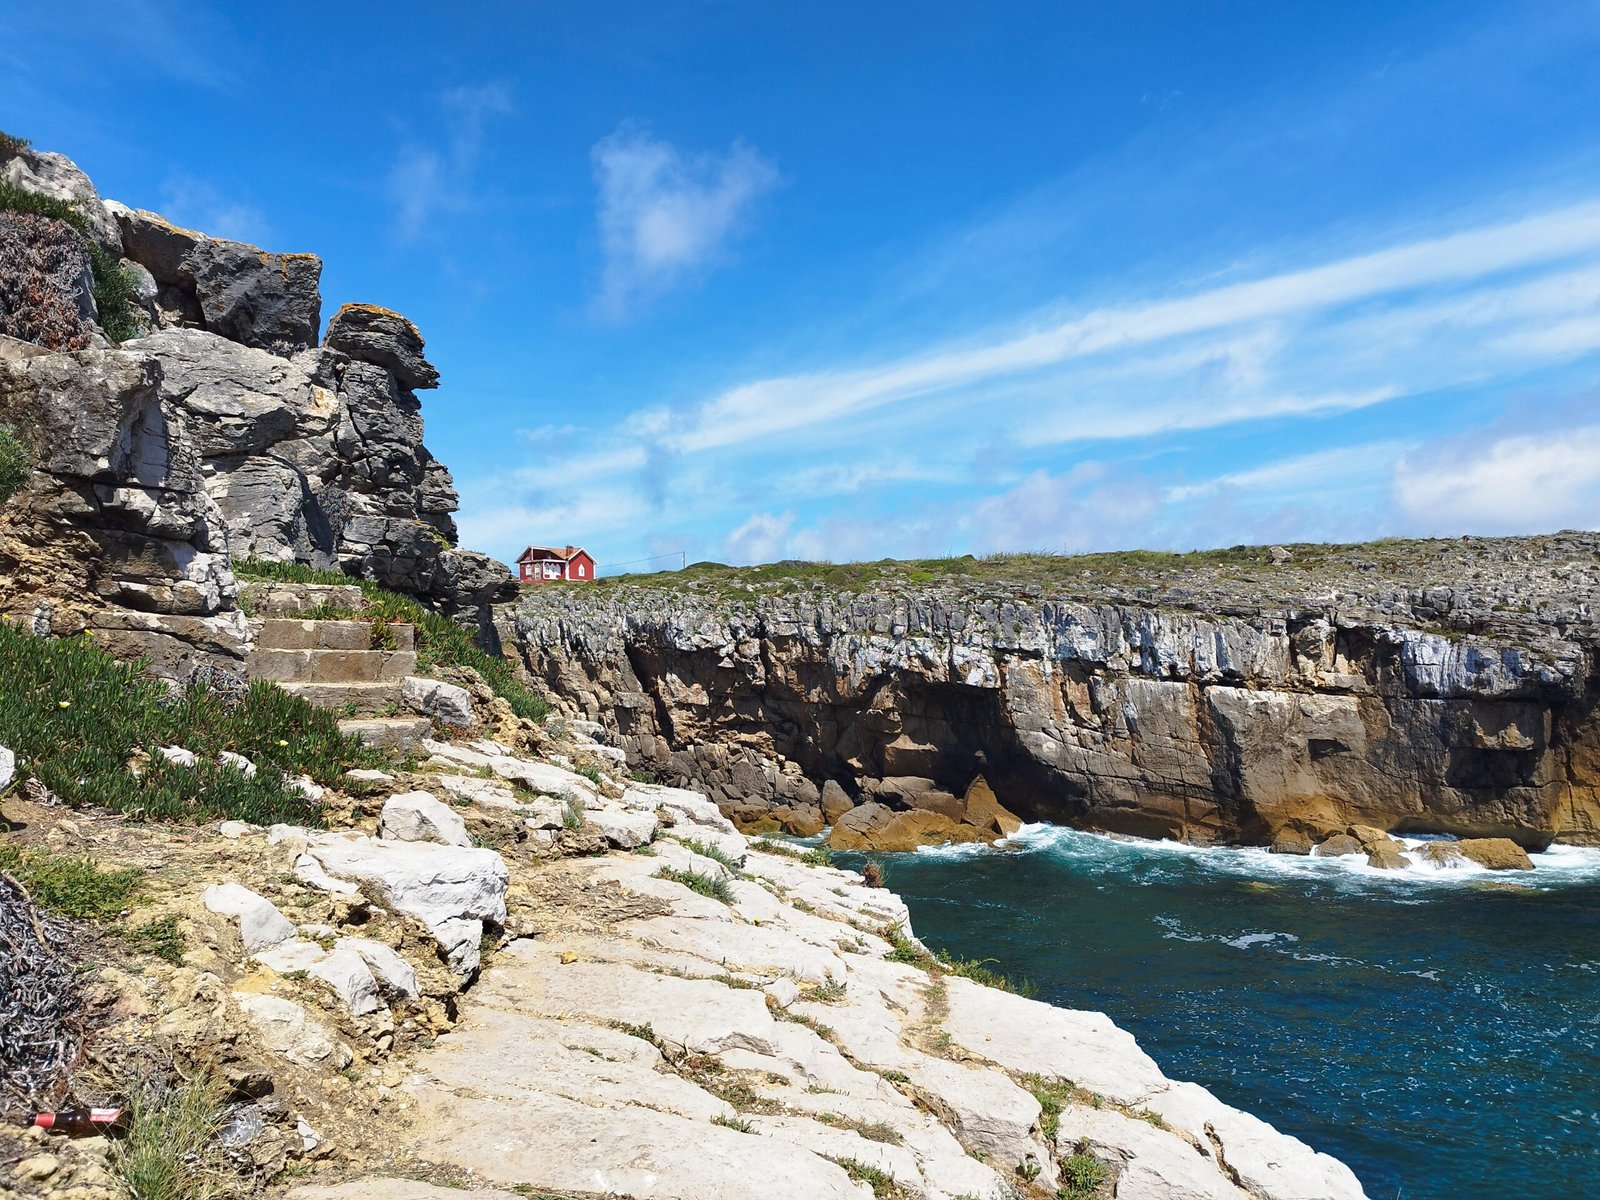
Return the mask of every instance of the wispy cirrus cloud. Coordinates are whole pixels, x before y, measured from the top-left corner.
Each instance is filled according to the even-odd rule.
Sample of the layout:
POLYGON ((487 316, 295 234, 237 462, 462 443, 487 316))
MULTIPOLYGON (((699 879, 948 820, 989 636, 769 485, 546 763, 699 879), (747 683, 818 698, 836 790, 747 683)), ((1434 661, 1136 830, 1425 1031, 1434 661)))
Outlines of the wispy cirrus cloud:
POLYGON ((1266 538, 1356 537, 1408 528, 1528 526, 1534 515, 1576 514, 1588 476, 1558 442, 1497 444, 1493 464, 1426 470, 1423 446, 1451 424, 1449 391, 1494 389, 1580 362, 1600 348, 1600 203, 1585 202, 1260 274, 1252 279, 1071 312, 1036 313, 992 334, 939 342, 883 362, 822 367, 753 379, 678 406, 644 406, 617 422, 573 434, 574 458, 591 466, 577 486, 633 497, 637 505, 582 533, 587 538, 627 537, 665 522, 720 531, 718 553, 731 561, 1028 548, 1083 550, 1136 543, 1179 548, 1266 538), (1525 477, 1563 501, 1523 506, 1515 520, 1491 516, 1497 483, 1525 477), (1243 447, 1210 462, 1216 444, 1243 447), (1553 487, 1561 473, 1579 489, 1553 487), (1391 428, 1397 411, 1413 424, 1391 428))
POLYGON ((501 81, 451 88, 440 95, 438 104, 445 132, 437 141, 411 140, 401 147, 387 179, 387 192, 394 209, 396 236, 403 242, 417 241, 432 222, 442 216, 472 211, 476 201, 473 180, 491 120, 514 112, 511 89, 501 81))
POLYGON ((659 296, 688 282, 727 255, 729 246, 747 227, 755 203, 779 183, 777 168, 752 147, 737 141, 724 153, 688 153, 635 127, 625 126, 594 145, 591 157, 597 193, 597 218, 603 261, 595 310, 604 317, 619 320, 659 296))

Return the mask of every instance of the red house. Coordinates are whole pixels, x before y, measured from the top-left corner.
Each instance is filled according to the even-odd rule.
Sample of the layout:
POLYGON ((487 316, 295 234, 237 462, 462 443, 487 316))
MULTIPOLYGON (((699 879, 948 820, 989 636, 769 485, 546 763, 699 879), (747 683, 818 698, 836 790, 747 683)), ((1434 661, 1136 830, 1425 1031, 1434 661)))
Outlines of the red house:
POLYGON ((554 581, 592 581, 595 577, 595 559, 582 548, 568 545, 563 548, 528 546, 517 559, 519 581, 526 583, 542 583, 554 581))

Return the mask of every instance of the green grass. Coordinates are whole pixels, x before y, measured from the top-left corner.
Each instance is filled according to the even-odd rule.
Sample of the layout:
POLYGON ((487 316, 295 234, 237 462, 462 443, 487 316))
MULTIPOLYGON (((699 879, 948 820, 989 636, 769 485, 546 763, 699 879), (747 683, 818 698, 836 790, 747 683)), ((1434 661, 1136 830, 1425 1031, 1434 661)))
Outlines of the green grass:
POLYGON ((738 871, 738 864, 733 857, 717 846, 699 839, 683 839, 682 844, 694 853, 700 856, 716 862, 732 871, 738 871))
POLYGON ((25 446, 19 441, 9 427, 0 423, 0 505, 5 504, 16 494, 32 469, 32 457, 25 446))
POLYGON ((31 142, 27 139, 15 136, 0 130, 0 162, 16 156, 31 146, 31 142))
POLYGON ((847 992, 847 983, 830 979, 824 983, 816 986, 811 992, 809 998, 818 1002, 832 1004, 838 1003, 845 999, 847 992))
POLYGON ((42 850, 27 850, 12 844, 0 844, 0 870, 9 873, 25 887, 36 903, 50 911, 73 919, 98 920, 114 917, 124 909, 136 888, 140 873, 137 869, 100 871, 91 859, 58 855, 42 850))
POLYGON ((906 1194, 888 1173, 854 1159, 836 1159, 836 1164, 843 1168, 852 1180, 869 1183, 874 1195, 882 1200, 898 1200, 906 1194))
MULTIPOLYGON (((437 666, 467 667, 477 672, 497 695, 506 701, 517 715, 541 723, 550 713, 549 703, 526 687, 508 660, 490 655, 477 646, 470 630, 429 610, 415 600, 337 571, 321 570, 297 564, 238 558, 234 563, 235 575, 241 579, 297 583, 355 585, 361 588, 365 604, 361 611, 339 610, 338 616, 386 625, 392 621, 415 625, 419 669, 425 674, 437 666)), ((334 619, 331 613, 322 619, 334 619)))
POLYGON ((914 941, 904 926, 900 925, 886 926, 879 935, 890 944, 890 950, 886 957, 888 961, 915 966, 928 971, 934 967, 936 960, 914 941))
POLYGON ((727 881, 723 879, 691 870, 677 870, 669 868, 659 871, 659 877, 678 882, 699 894, 731 905, 735 898, 727 881))
POLYGON ((655 1045, 656 1036, 651 1025, 646 1023, 644 1024, 625 1024, 620 1027, 622 1032, 655 1045))
POLYGON ((68 804, 101 806, 131 816, 154 820, 199 822, 228 818, 258 823, 321 824, 323 808, 285 784, 284 776, 306 775, 325 785, 338 785, 346 769, 379 765, 381 755, 338 731, 336 715, 313 707, 270 683, 256 681, 236 704, 199 686, 174 696, 159 682, 141 675, 141 663, 120 663, 87 637, 42 640, 0 621, 0 742, 18 753, 20 775, 32 775, 68 804), (162 746, 176 744, 194 752, 200 761, 191 769, 168 763, 155 752, 162 746), (225 749, 245 756, 259 767, 253 779, 213 761, 225 749), (136 774, 128 767, 139 754, 150 756, 136 774))
POLYGON ((780 841, 765 838, 756 840, 753 847, 759 850, 804 862, 816 866, 833 866, 832 853, 821 847, 808 847, 803 849, 780 841))
POLYGON ((731 1117, 719 1115, 713 1119, 713 1123, 743 1133, 754 1133, 754 1126, 748 1121, 739 1117, 731 1117))
POLYGON ((1029 1074, 1022 1079, 1023 1086, 1034 1096, 1041 1106, 1041 1129, 1048 1144, 1053 1144, 1059 1131, 1060 1115, 1073 1092, 1073 1086, 1069 1083, 1035 1074, 1029 1074))
POLYGON ((150 1100, 137 1088, 130 1103, 132 1121, 126 1139, 112 1143, 111 1170, 129 1200, 206 1200, 224 1194, 224 1174, 217 1141, 224 1117, 219 1089, 207 1081, 193 1080, 180 1083, 158 1099, 150 1100))
POLYGON ((1068 1157, 1062 1164, 1061 1176, 1062 1185, 1058 1192, 1059 1200, 1086 1200, 1094 1195, 1106 1176, 1106 1165, 1093 1156, 1081 1151, 1068 1157))
POLYGON ((1038 988, 1031 980, 1023 979, 1014 980, 1002 973, 990 969, 986 964, 996 961, 991 959, 975 960, 958 958, 943 950, 938 950, 935 956, 941 968, 947 973, 969 979, 979 984, 1031 998, 1038 996, 1038 988))
POLYGON ((133 311, 134 283, 130 274, 93 239, 88 221, 75 203, 35 193, 0 182, 0 210, 40 216, 64 222, 80 235, 88 252, 93 278, 93 295, 98 311, 98 323, 112 341, 120 343, 135 335, 139 328, 133 311))
POLYGON ((146 922, 136 927, 118 931, 120 935, 132 949, 153 955, 175 965, 181 965, 185 944, 174 915, 146 922))

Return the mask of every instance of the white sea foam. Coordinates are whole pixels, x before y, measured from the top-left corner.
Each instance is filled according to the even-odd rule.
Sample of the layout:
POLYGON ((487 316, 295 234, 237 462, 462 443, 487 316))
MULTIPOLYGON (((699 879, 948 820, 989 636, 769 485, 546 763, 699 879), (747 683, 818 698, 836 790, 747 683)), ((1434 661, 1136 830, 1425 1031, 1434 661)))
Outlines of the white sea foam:
MULTIPOLYGON (((1212 875, 1270 882, 1318 882, 1401 891, 1464 886, 1516 886, 1543 889, 1600 882, 1600 849, 1561 845, 1530 855, 1534 870, 1493 871, 1471 862, 1438 866, 1413 854, 1409 868, 1383 869, 1369 866, 1364 853, 1333 857, 1274 854, 1263 848, 1206 847, 1171 841, 1156 841, 1085 832, 1046 824, 1030 824, 994 848, 998 851, 1054 854, 1084 873, 1128 873, 1127 883, 1154 882, 1140 876, 1167 864, 1189 863, 1212 875)), ((1435 838, 1399 836, 1395 839, 1411 852, 1435 838)), ((990 852, 980 847, 942 847, 940 855, 958 851, 963 857, 990 852)))

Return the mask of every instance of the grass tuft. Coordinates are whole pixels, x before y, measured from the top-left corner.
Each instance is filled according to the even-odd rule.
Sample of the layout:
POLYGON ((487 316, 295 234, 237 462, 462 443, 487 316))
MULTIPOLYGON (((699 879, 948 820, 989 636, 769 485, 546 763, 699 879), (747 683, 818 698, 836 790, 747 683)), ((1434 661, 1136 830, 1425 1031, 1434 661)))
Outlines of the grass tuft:
POLYGON ((940 966, 945 972, 971 980, 979 984, 1031 998, 1038 996, 1038 988, 1031 980, 1023 979, 1014 980, 1002 973, 990 969, 986 964, 997 961, 992 959, 974 960, 958 958, 940 949, 935 956, 940 966))
POLYGON ((754 848, 761 851, 804 862, 816 866, 833 866, 833 860, 830 852, 821 847, 811 847, 803 849, 775 840, 764 838, 753 842, 754 848))
POLYGON ((185 946, 184 939, 174 915, 147 922, 139 926, 119 932, 125 941, 135 949, 155 956, 175 965, 181 965, 185 946))
POLYGON ((738 865, 735 859, 719 847, 699 839, 682 839, 683 845, 697 855, 709 859, 718 863, 732 871, 738 871, 738 865))
POLYGON ((907 1195, 892 1176, 880 1169, 853 1159, 835 1159, 838 1166, 844 1169, 852 1180, 868 1183, 872 1189, 874 1196, 883 1200, 900 1200, 907 1195))
POLYGON ((658 873, 660 877, 680 883, 696 893, 730 905, 734 903, 735 898, 729 884, 726 880, 691 870, 678 870, 667 868, 658 873))
POLYGON ((73 919, 98 920, 116 916, 125 908, 137 885, 141 872, 136 869, 100 871, 89 857, 74 858, 38 850, 26 850, 14 845, 0 845, 0 870, 10 874, 24 886, 36 903, 48 910, 73 919))
POLYGON ((137 1089, 130 1103, 132 1121, 126 1139, 113 1144, 111 1165, 114 1175, 130 1200, 208 1200, 225 1192, 217 1138, 224 1118, 219 1089, 204 1080, 187 1080, 152 1100, 137 1089))
POLYGON ((1059 1200, 1087 1200, 1094 1195, 1106 1176, 1106 1165, 1090 1154, 1080 1151, 1063 1160, 1061 1173, 1062 1185, 1058 1192, 1059 1200))
POLYGON ((719 1115, 713 1119, 713 1123, 743 1133, 754 1133, 754 1127, 750 1122, 742 1118, 719 1115))
POLYGON ((1022 1085, 1034 1096, 1041 1106, 1041 1129, 1047 1144, 1053 1144, 1059 1132, 1060 1114, 1073 1092, 1073 1084, 1035 1074, 1028 1074, 1022 1078, 1022 1085))

